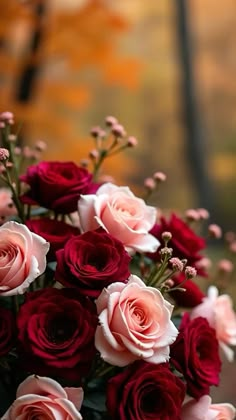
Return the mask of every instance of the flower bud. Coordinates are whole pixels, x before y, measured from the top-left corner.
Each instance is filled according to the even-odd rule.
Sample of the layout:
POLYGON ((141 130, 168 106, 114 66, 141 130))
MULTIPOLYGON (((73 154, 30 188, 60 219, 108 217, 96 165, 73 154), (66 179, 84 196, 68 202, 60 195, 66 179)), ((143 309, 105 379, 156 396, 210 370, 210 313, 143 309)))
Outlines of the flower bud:
POLYGON ((147 178, 144 180, 144 184, 145 188, 146 188, 151 191, 155 189, 156 188, 156 184, 154 180, 155 179, 148 177, 150 178, 147 178))
POLYGON ((12 125, 14 121, 14 114, 11 112, 5 111, 7 112, 2 112, 0 115, 0 121, 2 121, 8 124, 12 125))
POLYGON ((191 222, 194 221, 198 221, 200 218, 199 212, 197 210, 193 209, 188 209, 187 211, 186 209, 185 215, 186 219, 191 222))
POLYGON ((233 263, 230 260, 226 259, 222 259, 218 262, 217 266, 219 271, 226 273, 231 273, 233 271, 234 267, 233 263))
POLYGON ((183 271, 184 265, 182 261, 178 258, 176 257, 174 257, 170 259, 169 262, 174 270, 179 271, 183 271))
POLYGON ((101 131, 103 131, 101 127, 97 126, 95 127, 94 127, 90 130, 90 134, 95 138, 101 137, 100 136, 101 131))
POLYGON ((136 147, 138 143, 137 139, 135 137, 131 136, 129 138, 128 136, 127 143, 128 147, 136 147))
POLYGON ((222 236, 222 230, 220 226, 216 224, 210 224, 208 227, 208 232, 210 236, 216 239, 220 239, 222 236))
POLYGON ((197 276, 197 271, 194 267, 190 266, 186 266, 185 270, 185 274, 187 278, 187 279, 191 279, 197 276))
POLYGON ((106 125, 110 127, 116 124, 118 124, 118 120, 113 116, 107 116, 105 119, 105 121, 106 125))
POLYGON ((5 160, 9 159, 9 153, 8 149, 4 148, 0 148, 0 161, 7 161, 5 160))
POLYGON ((167 178, 165 174, 163 172, 157 171, 159 172, 155 172, 153 176, 154 179, 158 182, 165 182, 167 178))
POLYGON ((116 137, 120 137, 122 138, 126 136, 126 132, 124 128, 121 124, 114 124, 111 129, 111 131, 116 137))
POLYGON ((173 249, 168 247, 165 247, 161 248, 159 252, 160 252, 161 256, 165 256, 165 255, 170 258, 172 256, 173 250, 173 249))
POLYGON ((199 215, 200 219, 205 220, 209 219, 210 214, 209 214, 208 210, 207 210, 204 208, 198 208, 197 211, 199 215))
POLYGON ((95 158, 95 160, 99 157, 99 153, 97 149, 94 149, 89 152, 89 157, 94 160, 95 158))
POLYGON ((161 235, 164 242, 167 243, 172 239, 172 235, 171 232, 167 231, 166 231, 161 234, 163 235, 161 235))
POLYGON ((35 149, 40 152, 42 152, 46 150, 47 149, 47 145, 44 141, 40 140, 38 141, 37 141, 35 145, 35 149))

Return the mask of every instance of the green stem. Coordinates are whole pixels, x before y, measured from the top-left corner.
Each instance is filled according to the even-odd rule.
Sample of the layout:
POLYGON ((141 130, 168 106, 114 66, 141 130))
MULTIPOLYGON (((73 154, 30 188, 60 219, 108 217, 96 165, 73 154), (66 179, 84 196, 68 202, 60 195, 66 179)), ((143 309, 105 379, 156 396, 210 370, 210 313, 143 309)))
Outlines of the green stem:
POLYGON ((18 196, 14 187, 13 187, 11 178, 7 167, 5 163, 6 175, 6 181, 8 185, 11 190, 12 194, 12 198, 17 209, 19 218, 20 218, 23 223, 25 222, 25 218, 22 204, 21 203, 19 200, 18 196))
POLYGON ((16 316, 19 310, 19 306, 18 295, 14 295, 10 298, 12 298, 12 303, 13 311, 15 314, 16 316))
POLYGON ((168 265, 168 261, 169 257, 166 255, 165 254, 161 267, 154 272, 154 273, 150 279, 148 279, 147 285, 153 287, 151 286, 155 287, 158 285, 161 279, 161 278, 165 271, 168 265))
POLYGON ((104 160, 107 156, 107 150, 103 149, 105 150, 100 150, 100 154, 98 160, 94 165, 94 169, 93 176, 94 181, 98 180, 97 179, 97 176, 100 168, 104 160))

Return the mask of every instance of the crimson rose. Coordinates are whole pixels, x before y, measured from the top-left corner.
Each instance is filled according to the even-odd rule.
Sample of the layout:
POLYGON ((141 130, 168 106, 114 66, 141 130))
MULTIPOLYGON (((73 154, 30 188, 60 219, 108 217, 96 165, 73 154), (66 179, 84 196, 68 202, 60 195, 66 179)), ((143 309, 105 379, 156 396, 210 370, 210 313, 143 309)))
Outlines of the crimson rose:
POLYGON ((185 395, 185 387, 182 381, 170 371, 168 363, 160 364, 153 364, 142 361, 137 361, 132 364, 126 369, 109 380, 107 388, 107 406, 108 412, 111 416, 112 420, 131 420, 144 419, 181 420, 181 408, 185 395))
POLYGON ((80 232, 78 228, 63 222, 52 219, 46 218, 37 219, 27 220, 26 223, 27 227, 33 232, 39 235, 45 239, 50 245, 49 251, 47 255, 47 260, 52 261, 56 260, 55 254, 57 250, 61 249, 72 235, 78 235, 80 232))
POLYGON ((185 282, 185 275, 184 273, 180 273, 180 274, 173 277, 172 278, 174 282, 174 286, 172 287, 176 287, 178 286, 182 287, 186 290, 185 291, 175 290, 171 292, 171 296, 174 300, 177 305, 181 307, 190 308, 192 308, 202 303, 202 301, 205 296, 205 295, 199 287, 193 281, 189 279, 185 282), (184 282, 183 286, 180 285, 184 282))
POLYGON ((221 361, 219 355, 219 349, 218 342, 215 331, 209 324, 206 318, 200 317, 190 320, 189 314, 185 313, 182 319, 179 329, 179 334, 176 340, 171 346, 171 361, 177 370, 183 374, 187 384, 187 393, 197 399, 204 395, 208 395, 210 386, 219 384, 219 375, 221 368, 221 361))
POLYGON ((94 191, 92 180, 92 175, 84 168, 78 166, 72 162, 43 161, 36 165, 29 166, 25 175, 20 176, 21 181, 25 182, 30 186, 30 190, 21 197, 23 202, 29 204, 38 204, 55 212, 65 214, 71 213, 77 210, 77 205, 80 194, 87 194, 94 191))
MULTIPOLYGON (((173 213, 168 221, 165 217, 161 217, 159 224, 155 224, 150 233, 158 239, 161 243, 162 247, 165 246, 161 236, 163 232, 167 231, 171 232, 172 236, 171 240, 168 243, 168 247, 173 248, 173 256, 182 259, 187 259, 188 265, 196 267, 196 262, 203 258, 199 253, 206 246, 205 241, 202 237, 197 236, 193 230, 180 218, 173 213)), ((158 251, 157 252, 148 254, 149 257, 154 260, 160 260, 160 255, 158 251)), ((205 274, 203 270, 197 269, 198 274, 205 274)))
POLYGON ((84 294, 90 297, 95 298, 99 296, 103 288, 116 281, 125 282, 128 278, 130 274, 129 269, 130 258, 123 245, 120 241, 113 237, 102 229, 100 228, 94 231, 89 231, 79 236, 73 237, 66 243, 64 248, 56 252, 57 264, 55 275, 55 280, 68 287, 74 287, 78 289, 80 293, 84 294))
POLYGON ((8 309, 1 307, 0 308, 0 357, 6 355, 11 349, 15 343, 16 335, 16 330, 15 319, 12 312, 8 309))
POLYGON ((86 375, 91 366, 92 361, 95 353, 94 342, 94 337, 97 321, 95 306, 89 299, 82 296, 75 290, 71 289, 64 289, 46 288, 26 295, 26 301, 20 308, 17 319, 20 361, 24 368, 37 374, 48 375, 56 375, 69 380, 77 380, 86 375))

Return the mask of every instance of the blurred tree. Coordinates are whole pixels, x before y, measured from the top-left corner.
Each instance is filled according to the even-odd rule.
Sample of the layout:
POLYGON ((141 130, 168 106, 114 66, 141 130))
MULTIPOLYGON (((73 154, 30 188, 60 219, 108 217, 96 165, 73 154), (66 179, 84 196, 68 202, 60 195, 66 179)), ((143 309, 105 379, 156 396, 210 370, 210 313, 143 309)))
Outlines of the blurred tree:
POLYGON ((206 134, 203 129, 203 123, 201 119, 198 107, 198 99, 196 95, 196 89, 193 68, 193 63, 194 57, 192 53, 193 50, 191 41, 192 39, 191 31, 189 27, 189 16, 187 0, 180 0, 176 3, 177 9, 177 24, 179 43, 179 54, 182 70, 182 81, 181 85, 182 111, 183 122, 185 129, 184 135, 186 140, 186 159, 198 197, 197 201, 199 205, 208 209, 214 217, 215 206, 212 185, 209 175, 206 170, 208 160, 206 142, 206 134))
POLYGON ((0 110, 12 110, 23 124, 22 134, 32 141, 38 137, 46 139, 49 143, 48 157, 61 158, 65 159, 78 154, 78 159, 88 152, 87 140, 78 143, 78 119, 80 110, 89 106, 99 106, 91 104, 94 86, 100 81, 103 83, 133 89, 137 87, 140 64, 137 59, 119 54, 118 42, 122 34, 129 30, 128 22, 122 15, 112 10, 108 3, 102 0, 94 0, 61 2, 52 0, 33 0, 25 1, 9 0, 5 8, 5 0, 0 0, 3 12, 0 16, 0 38, 1 42, 0 55, 0 84, 3 93, 0 99, 0 110), (129 76, 132 68, 132 77, 129 76))

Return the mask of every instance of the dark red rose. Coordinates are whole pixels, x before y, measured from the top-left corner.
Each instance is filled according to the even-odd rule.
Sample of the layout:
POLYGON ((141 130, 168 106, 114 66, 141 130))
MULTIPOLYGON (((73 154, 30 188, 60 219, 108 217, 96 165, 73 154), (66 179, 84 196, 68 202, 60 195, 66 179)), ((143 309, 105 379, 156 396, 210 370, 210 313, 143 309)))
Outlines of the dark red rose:
POLYGON ((170 371, 168 363, 160 364, 154 364, 141 361, 137 361, 109 380, 107 388, 107 408, 112 420, 135 420, 140 419, 147 420, 151 419, 155 420, 159 419, 164 420, 181 420, 181 408, 185 395, 185 387, 182 381, 170 371))
POLYGON ((89 231, 79 236, 69 239, 64 248, 56 252, 57 264, 55 275, 55 280, 68 287, 73 287, 78 288, 79 292, 93 298, 98 297, 103 288, 116 281, 125 282, 130 275, 129 268, 130 257, 124 248, 123 244, 118 240, 100 228, 94 231, 89 231))
POLYGON ((215 331, 209 324, 206 318, 200 317, 190 320, 189 314, 185 312, 179 330, 179 334, 176 340, 171 346, 171 361, 177 370, 183 374, 187 384, 187 393, 197 399, 204 395, 208 395, 210 390, 210 386, 219 384, 219 375, 221 368, 221 361, 219 355, 219 349, 218 342, 215 331))
MULTIPOLYGON (((159 224, 155 224, 150 233, 158 239, 161 243, 162 247, 165 246, 161 236, 163 232, 168 231, 172 233, 172 239, 168 243, 168 247, 173 248, 173 256, 182 259, 187 259, 187 264, 191 266, 196 267, 196 262, 202 259, 202 255, 198 253, 206 247, 205 240, 201 237, 197 236, 193 230, 180 218, 173 213, 168 221, 165 217, 161 217, 159 224)), ((154 260, 160 260, 160 255, 158 251, 157 252, 148 254, 149 257, 154 260)), ((197 269, 198 274, 203 275, 205 274, 203 270, 197 269)))
POLYGON ((179 275, 172 277, 173 282, 174 280, 174 286, 172 287, 176 287, 180 285, 180 287, 184 288, 186 291, 180 291, 176 290, 170 293, 170 295, 178 306, 186 308, 192 308, 202 303, 202 299, 206 296, 205 295, 199 287, 191 280, 190 279, 185 281, 183 285, 182 286, 182 282, 186 279, 184 273, 180 273, 179 275))
POLYGON ((21 199, 24 203, 31 204, 37 204, 54 211, 57 213, 66 214, 71 213, 77 210, 77 204, 81 194, 87 194, 94 191, 92 180, 92 175, 84 168, 78 166, 72 162, 43 161, 38 164, 28 167, 26 174, 20 177, 21 181, 25 182, 30 186, 30 190, 21 197, 21 199))
POLYGON ((0 308, 0 357, 5 355, 11 350, 15 343, 16 339, 16 330, 15 319, 12 312, 8 309, 1 307, 0 308))
POLYGON ((47 255, 47 261, 56 261, 56 254, 55 256, 56 251, 64 247, 65 244, 71 236, 81 234, 78 228, 63 222, 47 218, 42 218, 38 219, 27 220, 26 223, 27 227, 33 232, 39 235, 43 238, 50 243, 50 247, 49 251, 47 255))
POLYGON ((80 295, 76 290, 70 289, 63 289, 47 288, 26 295, 26 301, 20 308, 17 319, 20 362, 24 368, 36 374, 49 375, 55 375, 70 380, 78 380, 88 373, 95 353, 94 342, 94 336, 97 323, 97 319, 95 306, 91 300, 80 295))

